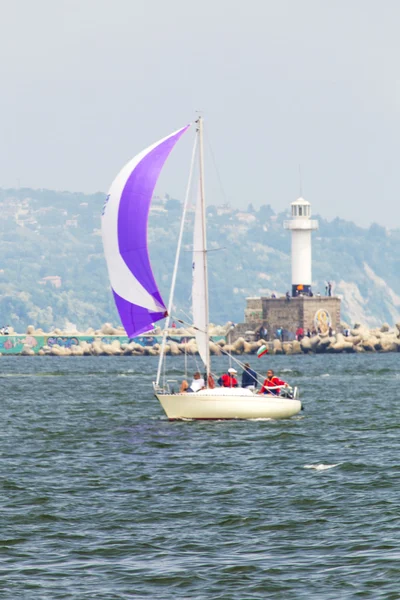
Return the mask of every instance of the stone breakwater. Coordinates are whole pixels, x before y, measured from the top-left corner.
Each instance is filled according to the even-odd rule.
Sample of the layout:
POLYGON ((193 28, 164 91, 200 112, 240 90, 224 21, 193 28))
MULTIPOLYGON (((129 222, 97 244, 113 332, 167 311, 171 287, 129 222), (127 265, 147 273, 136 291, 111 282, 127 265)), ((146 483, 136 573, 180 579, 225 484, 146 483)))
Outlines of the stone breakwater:
POLYGON ((350 334, 346 337, 341 333, 337 333, 331 336, 327 333, 320 334, 310 337, 304 337, 301 341, 283 342, 275 339, 272 343, 272 353, 277 354, 324 353, 341 353, 345 352, 350 353, 377 352, 396 352, 400 351, 400 323, 397 323, 395 329, 391 329, 388 325, 384 324, 381 328, 370 330, 360 325, 356 325, 354 329, 350 330, 350 334))
MULTIPOLYGON (((84 333, 64 332, 57 330, 47 334, 30 326, 24 336, 10 332, 10 336, 0 336, 0 354, 71 356, 103 356, 107 355, 158 356, 161 349, 161 331, 156 331, 151 335, 145 335, 129 339, 123 330, 107 324, 97 331, 88 330, 84 333)), ((234 338, 234 328, 225 326, 214 327, 211 333, 210 350, 212 355, 235 354, 255 354, 261 345, 267 345, 270 354, 286 354, 329 353, 396 352, 400 351, 400 322, 393 330, 386 324, 380 328, 370 330, 357 324, 346 337, 341 333, 330 336, 328 332, 297 340, 283 342, 277 339, 270 341, 263 340, 253 341, 254 333, 249 331, 244 337, 239 337, 229 344, 230 337, 234 338)), ((171 329, 168 334, 165 354, 174 356, 199 354, 193 328, 186 329, 171 329)))
MULTIPOLYGON (((107 323, 100 330, 89 329, 84 332, 56 329, 47 333, 30 325, 25 334, 19 334, 9 327, 9 335, 0 335, 0 355, 24 355, 28 356, 39 355, 67 356, 112 355, 159 355, 162 339, 162 333, 159 327, 150 333, 129 339, 122 327, 115 327, 107 323)), ((197 353, 194 335, 196 331, 192 328, 183 329, 171 328, 167 337, 166 353, 175 355, 187 353, 197 353)), ((226 340, 226 328, 221 326, 213 326, 211 332, 212 344, 226 340)))

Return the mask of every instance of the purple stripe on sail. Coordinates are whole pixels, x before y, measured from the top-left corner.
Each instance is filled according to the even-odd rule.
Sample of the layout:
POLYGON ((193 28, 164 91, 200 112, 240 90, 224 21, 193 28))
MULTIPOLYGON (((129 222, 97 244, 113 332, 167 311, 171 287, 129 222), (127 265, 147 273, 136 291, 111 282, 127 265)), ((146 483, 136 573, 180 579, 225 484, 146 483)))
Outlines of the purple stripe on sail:
POLYGON ((158 312, 159 313, 151 312, 145 308, 135 305, 120 297, 117 293, 113 291, 115 303, 123 325, 128 336, 132 337, 148 331, 152 328, 153 323, 165 317, 168 311, 158 312))
POLYGON ((189 126, 187 126, 160 144, 142 159, 132 172, 127 181, 122 193, 119 207, 118 220, 118 231, 119 251, 128 267, 135 277, 150 294, 163 306, 165 305, 159 293, 151 268, 147 246, 147 226, 149 210, 154 189, 161 170, 168 156, 176 143, 189 126))
POLYGON ((152 328, 152 324, 162 319, 167 315, 167 311, 159 312, 158 313, 152 312, 141 306, 138 306, 129 302, 120 296, 113 290, 114 298, 119 314, 121 318, 121 322, 125 329, 127 335, 130 337, 144 333, 152 328))

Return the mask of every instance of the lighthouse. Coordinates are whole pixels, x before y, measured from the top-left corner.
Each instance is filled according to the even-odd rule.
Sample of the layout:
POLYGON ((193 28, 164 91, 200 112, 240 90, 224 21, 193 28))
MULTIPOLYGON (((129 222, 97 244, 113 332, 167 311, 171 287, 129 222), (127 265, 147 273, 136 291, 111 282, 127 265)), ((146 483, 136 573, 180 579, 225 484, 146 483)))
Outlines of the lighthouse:
MULTIPOLYGON (((292 231, 292 291, 293 301, 288 293, 284 295, 273 291, 270 296, 254 296, 246 298, 245 322, 237 325, 235 329, 236 338, 254 332, 254 336, 264 328, 268 329, 269 335, 280 337, 282 343, 282 352, 294 352, 294 342, 290 342, 299 328, 310 332, 314 329, 321 333, 329 333, 331 327, 335 332, 341 329, 341 298, 334 296, 312 295, 312 272, 311 231, 318 229, 318 220, 311 220, 311 204, 301 197, 291 204, 291 219, 284 222, 284 228, 292 231)), ((279 344, 275 338, 273 345, 274 350, 279 353, 279 344)))
POLYGON ((284 222, 284 228, 292 231, 291 255, 292 269, 292 296, 297 296, 302 295, 311 296, 312 272, 311 231, 318 229, 318 220, 311 220, 311 204, 302 197, 291 203, 291 219, 284 222))

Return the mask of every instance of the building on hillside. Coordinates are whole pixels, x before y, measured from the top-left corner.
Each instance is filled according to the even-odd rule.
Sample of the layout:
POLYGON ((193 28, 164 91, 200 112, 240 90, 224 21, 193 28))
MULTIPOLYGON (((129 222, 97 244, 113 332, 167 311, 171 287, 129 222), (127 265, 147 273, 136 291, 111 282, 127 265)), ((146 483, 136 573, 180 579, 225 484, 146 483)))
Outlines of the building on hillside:
POLYGON ((162 204, 152 204, 150 208, 151 213, 163 214, 167 214, 168 212, 162 204))
POLYGON ((43 277, 40 281, 39 279, 39 284, 44 285, 50 284, 51 285, 56 288, 60 288, 62 284, 62 281, 60 276, 54 275, 56 276, 49 276, 43 277))
POLYGON ((238 212, 237 214, 236 212, 235 218, 238 222, 239 221, 250 224, 255 222, 257 217, 253 214, 246 213, 242 212, 238 212))
POLYGON ((218 206, 217 207, 217 215, 220 216, 224 215, 228 215, 232 214, 233 210, 232 209, 228 203, 225 203, 225 204, 218 206))

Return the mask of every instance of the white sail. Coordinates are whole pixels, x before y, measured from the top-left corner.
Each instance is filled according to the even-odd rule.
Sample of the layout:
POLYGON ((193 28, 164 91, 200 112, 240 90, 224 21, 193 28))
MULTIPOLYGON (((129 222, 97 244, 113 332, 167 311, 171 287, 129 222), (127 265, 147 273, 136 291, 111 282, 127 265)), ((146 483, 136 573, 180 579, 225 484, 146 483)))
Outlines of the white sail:
POLYGON ((193 244, 193 260, 192 267, 193 271, 192 290, 192 301, 193 323, 196 329, 195 335, 198 349, 201 358, 206 368, 209 368, 208 316, 207 285, 206 243, 205 226, 203 214, 201 191, 200 187, 196 205, 193 244))

